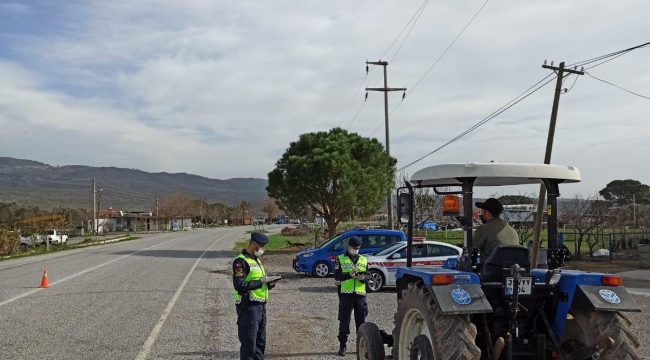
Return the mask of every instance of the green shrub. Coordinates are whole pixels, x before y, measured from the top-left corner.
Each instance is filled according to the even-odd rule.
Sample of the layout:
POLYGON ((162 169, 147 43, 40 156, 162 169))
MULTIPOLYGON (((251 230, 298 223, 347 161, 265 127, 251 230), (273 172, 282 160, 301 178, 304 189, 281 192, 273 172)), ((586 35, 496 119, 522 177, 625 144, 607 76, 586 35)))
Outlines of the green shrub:
POLYGON ((0 254, 5 255, 10 254, 19 250, 20 248, 20 237, 18 233, 4 229, 0 229, 0 254))

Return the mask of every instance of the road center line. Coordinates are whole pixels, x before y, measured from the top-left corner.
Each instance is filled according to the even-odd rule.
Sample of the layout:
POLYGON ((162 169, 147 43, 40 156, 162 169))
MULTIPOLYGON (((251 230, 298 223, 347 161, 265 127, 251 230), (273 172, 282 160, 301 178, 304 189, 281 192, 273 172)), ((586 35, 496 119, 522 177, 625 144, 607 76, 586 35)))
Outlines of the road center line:
MULTIPOLYGON (((69 280, 93 270, 100 268, 104 266, 115 262, 131 256, 144 251, 160 246, 173 241, 187 237, 192 235, 187 235, 185 236, 166 241, 123 256, 82 271, 69 276, 51 283, 50 282, 50 287, 55 285, 69 280)), ((17 296, 4 301, 0 302, 0 307, 35 293, 44 289, 40 288, 37 288, 17 296)))
POLYGON ((140 352, 135 359, 138 360, 143 360, 147 358, 151 351, 159 335, 166 320, 191 276, 193 272, 205 254, 218 242, 222 239, 233 234, 229 233, 219 238, 208 247, 199 257, 191 268, 168 304, 163 313, 151 332, 144 344, 140 352))

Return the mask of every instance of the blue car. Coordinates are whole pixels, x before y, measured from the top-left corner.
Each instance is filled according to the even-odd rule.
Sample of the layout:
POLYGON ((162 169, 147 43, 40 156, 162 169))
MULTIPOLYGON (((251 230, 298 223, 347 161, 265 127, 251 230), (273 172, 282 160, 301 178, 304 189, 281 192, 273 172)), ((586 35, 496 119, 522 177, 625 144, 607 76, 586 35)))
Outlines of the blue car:
POLYGON ((337 256, 346 252, 348 239, 353 236, 358 236, 362 239, 362 243, 360 251, 361 254, 370 254, 378 251, 385 247, 401 241, 406 241, 404 231, 380 229, 353 229, 333 237, 317 248, 312 248, 304 250, 298 253, 293 261, 293 267, 296 272, 310 274, 315 277, 323 278, 333 273, 334 266, 334 262, 337 256))

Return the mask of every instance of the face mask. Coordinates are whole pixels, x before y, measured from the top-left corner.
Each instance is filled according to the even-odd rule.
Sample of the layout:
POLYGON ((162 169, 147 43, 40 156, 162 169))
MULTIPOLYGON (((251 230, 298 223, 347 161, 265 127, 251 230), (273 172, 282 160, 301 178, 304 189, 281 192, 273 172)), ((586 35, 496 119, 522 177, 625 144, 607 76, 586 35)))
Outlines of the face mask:
POLYGON ((356 249, 351 249, 353 248, 349 249, 349 253, 352 255, 354 255, 358 254, 358 251, 360 250, 356 249))
POLYGON ((256 255, 254 256, 261 257, 263 255, 264 251, 264 249, 262 248, 257 249, 254 253, 256 255))

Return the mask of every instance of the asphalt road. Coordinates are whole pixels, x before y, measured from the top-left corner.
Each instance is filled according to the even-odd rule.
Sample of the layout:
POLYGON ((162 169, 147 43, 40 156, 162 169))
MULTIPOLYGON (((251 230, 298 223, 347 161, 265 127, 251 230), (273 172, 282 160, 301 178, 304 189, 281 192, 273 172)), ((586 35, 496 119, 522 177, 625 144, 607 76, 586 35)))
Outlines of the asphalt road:
POLYGON ((2 347, 2 359, 84 359, 229 358, 237 352, 236 336, 226 341, 217 338, 224 327, 228 333, 234 329, 233 316, 218 317, 218 313, 234 313, 229 276, 224 275, 229 271, 229 263, 236 254, 231 250, 235 241, 245 237, 247 228, 200 230, 153 235, 138 240, 80 249, 0 263, 0 343, 2 347), (44 268, 48 273, 50 289, 38 289, 44 268), (214 308, 216 295, 221 298, 225 306, 219 309, 214 308), (228 294, 232 308, 228 307, 228 294))

